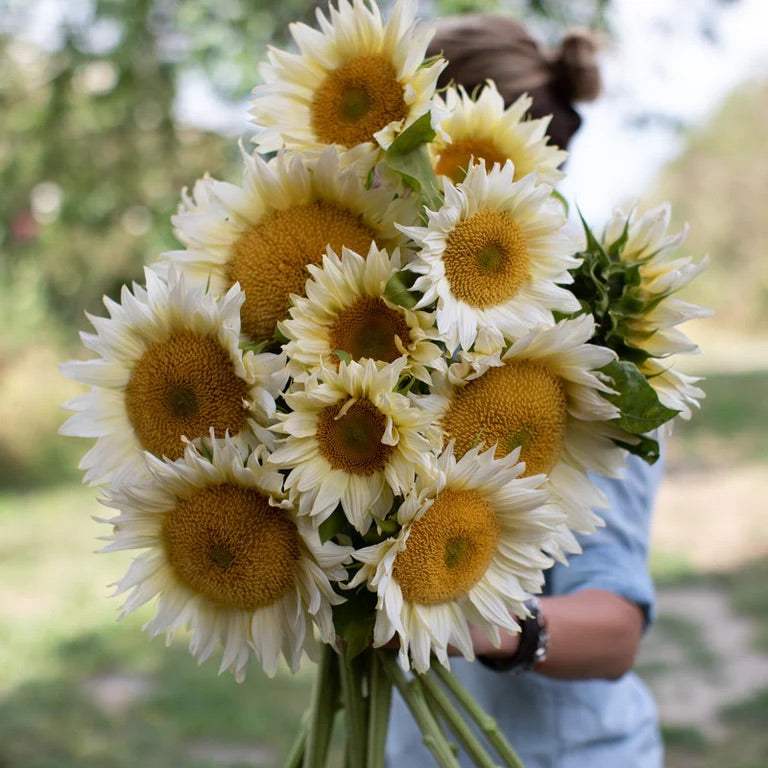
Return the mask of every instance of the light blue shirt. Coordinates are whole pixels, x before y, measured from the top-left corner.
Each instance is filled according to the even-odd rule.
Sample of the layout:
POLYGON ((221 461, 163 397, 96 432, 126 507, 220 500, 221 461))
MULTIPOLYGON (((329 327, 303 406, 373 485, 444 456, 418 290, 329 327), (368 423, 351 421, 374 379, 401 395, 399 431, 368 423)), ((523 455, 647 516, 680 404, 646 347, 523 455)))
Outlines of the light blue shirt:
MULTIPOLYGON (((655 705, 649 691, 633 672, 616 681, 594 680, 565 681, 551 679, 530 671, 519 675, 496 672, 462 659, 451 661, 451 669, 499 725, 527 768, 662 768, 663 754, 655 705)), ((599 511, 607 525, 595 534, 581 538, 584 553, 570 558, 570 566, 555 565, 548 573, 545 594, 566 594, 593 588, 608 590, 640 605, 650 622, 653 615, 654 592, 647 565, 651 510, 661 473, 661 461, 652 467, 633 456, 620 480, 593 477, 609 499, 609 509, 599 511)), ((426 768, 436 763, 421 741, 421 736, 401 698, 394 697, 387 746, 388 765, 392 768, 426 768)), ((459 754, 462 767, 471 765, 465 755, 459 754)))

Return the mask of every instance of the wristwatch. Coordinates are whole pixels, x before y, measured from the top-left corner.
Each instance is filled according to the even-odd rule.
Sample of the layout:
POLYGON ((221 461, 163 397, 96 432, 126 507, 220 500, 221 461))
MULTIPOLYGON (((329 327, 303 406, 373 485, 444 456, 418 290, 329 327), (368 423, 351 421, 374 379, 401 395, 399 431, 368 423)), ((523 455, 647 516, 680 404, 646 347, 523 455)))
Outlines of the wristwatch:
POLYGON ((515 653, 507 657, 478 656, 478 661, 488 668, 500 672, 506 672, 519 673, 533 669, 535 665, 546 660, 549 638, 546 620, 541 609, 541 604, 538 598, 533 598, 524 602, 529 614, 519 622, 521 627, 519 644, 515 653))

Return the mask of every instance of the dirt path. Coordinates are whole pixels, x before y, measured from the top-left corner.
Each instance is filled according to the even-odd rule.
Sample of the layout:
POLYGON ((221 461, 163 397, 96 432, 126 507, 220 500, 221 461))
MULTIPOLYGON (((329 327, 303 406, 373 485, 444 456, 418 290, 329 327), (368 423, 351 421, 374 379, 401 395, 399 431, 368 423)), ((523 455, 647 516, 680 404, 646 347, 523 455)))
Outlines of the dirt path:
POLYGON ((657 673, 646 676, 655 694, 661 718, 665 725, 695 727, 712 738, 721 738, 726 730, 718 717, 721 708, 746 699, 768 687, 768 656, 754 651, 754 627, 749 620, 734 613, 724 592, 711 588, 695 586, 662 590, 658 597, 659 622, 644 639, 639 661, 641 669, 655 669, 657 673), (665 630, 665 619, 673 621, 674 633, 665 630))
MULTIPOLYGON (((768 687, 768 655, 754 651, 754 626, 750 620, 735 613, 724 590, 702 584, 686 587, 661 589, 658 596, 658 621, 645 638, 639 660, 640 669, 645 669, 658 703, 662 721, 669 726, 693 727, 714 738, 720 738, 726 733, 718 712, 724 707, 749 698, 768 687)), ((709 573, 742 567, 748 561, 768 554, 768 503, 765 492, 768 469, 764 464, 714 470, 685 472, 673 466, 664 478, 657 503, 652 534, 652 546, 656 552, 671 556, 696 572, 709 573)))
POLYGON ((663 480, 656 506, 652 536, 652 546, 658 551, 677 555, 696 570, 707 571, 727 570, 751 559, 768 553, 768 466, 755 464, 740 467, 691 472, 676 472, 672 467, 663 480))

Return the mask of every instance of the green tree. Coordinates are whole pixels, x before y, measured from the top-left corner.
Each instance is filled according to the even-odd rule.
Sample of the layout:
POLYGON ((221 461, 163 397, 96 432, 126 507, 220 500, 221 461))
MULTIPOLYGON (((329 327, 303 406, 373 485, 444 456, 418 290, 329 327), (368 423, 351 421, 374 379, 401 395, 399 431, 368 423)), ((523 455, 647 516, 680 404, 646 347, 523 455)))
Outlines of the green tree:
MULTIPOLYGON (((233 139, 179 124, 174 111, 182 75, 192 73, 206 78, 223 99, 243 100, 258 78, 258 67, 269 39, 285 43, 291 20, 313 21, 314 5, 300 0, 94 0, 88 5, 72 5, 63 15, 50 51, 39 48, 13 35, 41 9, 38 3, 16 0, 4 11, 0 49, 0 321, 18 331, 4 343, 11 346, 47 329, 74 343, 75 329, 87 327, 82 309, 101 314, 101 295, 115 296, 123 283, 142 279, 142 265, 175 245, 169 220, 178 203, 180 189, 205 172, 231 179, 236 173, 237 146, 233 139)), ((520 0, 515 11, 550 18, 558 25, 598 22, 609 0, 520 0)), ((439 0, 439 13, 497 9, 497 0, 439 0)))

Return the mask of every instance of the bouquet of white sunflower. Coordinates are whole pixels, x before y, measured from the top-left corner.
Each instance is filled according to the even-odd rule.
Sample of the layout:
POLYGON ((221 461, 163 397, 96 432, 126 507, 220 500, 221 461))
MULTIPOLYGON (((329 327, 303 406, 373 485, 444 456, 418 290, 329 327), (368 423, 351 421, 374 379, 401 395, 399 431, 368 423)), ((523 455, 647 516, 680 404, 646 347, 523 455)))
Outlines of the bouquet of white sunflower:
POLYGON ((254 93, 255 152, 242 150, 243 177, 240 185, 204 177, 184 196, 173 222, 183 249, 167 253, 145 270, 145 285, 124 286, 119 302, 105 298, 108 317, 90 317, 95 331, 81 337, 97 358, 66 363, 65 374, 91 388, 67 404, 74 413, 62 428, 64 434, 97 439, 82 461, 86 482, 102 487, 102 502, 116 510, 104 550, 142 550, 116 588, 126 595, 124 615, 155 598, 158 610, 146 626, 152 635, 188 632, 190 652, 201 662, 222 646, 221 668, 243 681, 252 655, 273 676, 282 658, 294 672, 305 654, 320 664, 311 708, 286 765, 325 766, 335 714, 346 713, 347 766, 382 766, 391 689, 398 687, 441 767, 457 765, 447 731, 452 732, 479 766, 495 764, 468 721, 476 720, 504 765, 521 765, 514 752, 448 671, 449 650, 473 659, 470 625, 498 642, 500 630, 517 632, 529 598, 541 590, 546 569, 580 550, 575 534, 594 532, 604 500, 587 473, 618 474, 629 451, 653 462, 658 455, 657 429, 677 416, 688 418, 702 396, 695 379, 673 370, 674 356, 696 348, 676 326, 703 311, 672 296, 702 268, 674 254, 681 237, 668 235, 669 209, 615 215, 601 237, 569 227, 565 202, 555 191, 565 153, 547 142, 547 120, 524 119, 531 101, 525 96, 507 108, 492 82, 477 96, 452 88, 435 93, 442 59, 424 60, 431 30, 415 23, 413 5, 399 1, 385 22, 374 4, 343 0, 317 17, 319 29, 293 24, 297 53, 271 49, 254 93))

